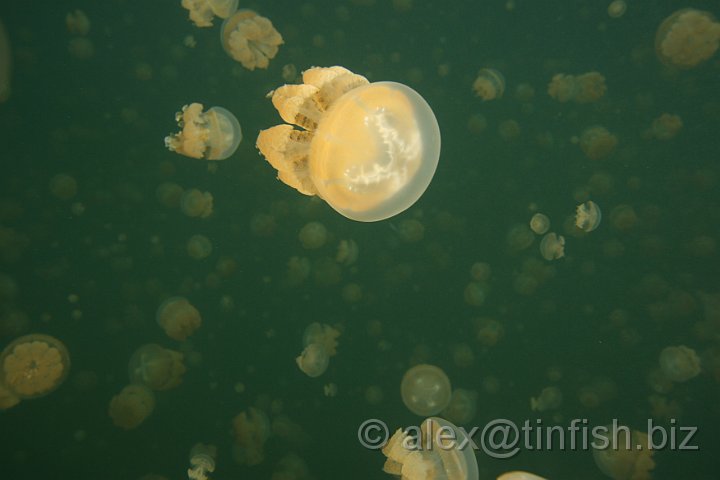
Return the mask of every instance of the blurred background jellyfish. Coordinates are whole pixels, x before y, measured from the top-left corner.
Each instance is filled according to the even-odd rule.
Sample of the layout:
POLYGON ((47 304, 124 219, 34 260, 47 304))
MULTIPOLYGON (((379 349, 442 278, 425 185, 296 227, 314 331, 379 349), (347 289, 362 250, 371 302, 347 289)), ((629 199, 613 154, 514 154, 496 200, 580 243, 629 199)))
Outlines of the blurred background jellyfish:
POLYGON ((546 480, 545 478, 528 472, 520 471, 514 471, 510 472, 507 472, 498 476, 496 480, 546 480))
POLYGON ((659 359, 660 368, 665 377, 675 382, 684 382, 697 376, 701 370, 701 365, 700 358, 694 350, 684 345, 678 346, 670 346, 663 349, 660 354, 659 359))
POLYGON ((542 235, 546 233, 549 229, 550 225, 550 221, 548 217, 541 213, 535 213, 530 221, 530 227, 533 232, 538 235, 542 235))
POLYGON ((452 392, 450 381, 444 371, 437 366, 426 364, 420 364, 408 369, 401 380, 401 396, 404 404, 411 412, 421 416, 435 415, 444 410, 450 403, 452 392))
POLYGON ((355 74, 344 68, 338 66, 327 68, 311 68, 303 73, 303 84, 282 86, 274 91, 272 98, 273 104, 284 120, 303 129, 299 130, 285 124, 261 131, 256 146, 278 173, 278 179, 306 195, 317 195, 338 212, 350 219, 368 222, 389 218, 407 209, 417 201, 427 188, 436 170, 440 152, 440 130, 431 108, 419 94, 405 85, 393 82, 369 83, 366 78, 355 74))
POLYGON ((387 458, 383 468, 384 472, 395 475, 407 480, 441 480, 445 479, 462 480, 479 480, 479 475, 477 461, 472 445, 464 431, 448 421, 437 417, 432 417, 424 420, 421 426, 419 438, 408 438, 407 430, 398 429, 383 448, 382 452, 387 458), (417 447, 422 444, 422 448, 417 447))
POLYGON ((326 371, 329 364, 329 356, 324 346, 318 343, 311 343, 305 347, 301 354, 296 358, 296 362, 301 371, 311 377, 317 377, 321 375, 326 371))
POLYGON ((691 68, 705 61, 714 55, 720 43, 720 25, 710 13, 690 8, 685 8, 675 12, 665 19, 658 28, 655 40, 655 47, 658 58, 666 65, 681 68, 691 68))
POLYGON ((251 71, 256 68, 267 69, 270 60, 276 56, 280 46, 284 43, 281 35, 274 27, 270 20, 251 10, 243 9, 224 21, 221 31, 221 39, 223 47, 228 55, 251 71))
POLYGON ((465 425, 470 423, 476 414, 477 404, 477 393, 475 392, 460 388, 453 390, 449 404, 441 413, 442 417, 455 424, 460 425, 465 425))
POLYGON ((473 89, 476 95, 486 101, 502 98, 505 90, 505 77, 498 71, 491 68, 482 68, 479 72, 477 77, 473 84, 473 89))
POLYGON ((582 204, 581 204, 576 207, 575 225, 580 229, 587 233, 591 232, 597 228, 601 222, 602 216, 601 211, 598 205, 592 201, 588 201, 582 204))
POLYGON ((317 322, 312 322, 305 330, 303 337, 303 345, 306 346, 313 344, 321 344, 329 356, 336 356, 338 343, 337 339, 340 335, 340 331, 326 324, 321 324, 317 322))
POLYGON ((0 385, 4 385, 11 393, 21 399, 33 398, 46 395, 57 388, 66 379, 70 366, 70 360, 68 352, 64 344, 56 338, 47 335, 37 334, 31 334, 16 339, 5 348, 0 356, 0 366, 2 366, 2 376, 0 380, 0 385))
POLYGON ((299 232, 298 237, 303 247, 304 248, 309 250, 321 248, 326 242, 328 235, 326 227, 321 222, 313 221, 304 225, 299 232))
POLYGON ((627 426, 609 425, 604 432, 594 433, 593 450, 593 457, 598 468, 607 476, 615 480, 649 480, 655 465, 653 458, 654 453, 648 442, 648 435, 642 432, 631 430, 627 426))
POLYGON ((205 235, 197 234, 190 237, 187 242, 186 247, 187 252, 190 257, 196 260, 201 260, 207 258, 212 253, 213 249, 212 242, 205 235))
POLYGON ((581 104, 595 102, 602 98, 606 92, 607 88, 605 82, 605 77, 598 72, 594 71, 579 75, 559 74, 554 75, 548 87, 548 94, 554 99, 562 103, 571 101, 581 104))
POLYGON ((243 411, 233 419, 233 427, 235 442, 233 448, 233 456, 238 463, 250 466, 261 464, 264 459, 264 445, 270 436, 271 430, 270 422, 267 416, 263 411, 251 406, 247 411, 243 411))
POLYGON ((163 328, 168 336, 173 339, 179 341, 183 341, 189 336, 193 334, 196 329, 200 327, 202 319, 198 310, 183 297, 171 297, 166 300, 160 305, 156 314, 157 323, 163 328))
POLYGON ((674 114, 664 113, 654 119, 649 129, 644 132, 644 137, 648 137, 660 140, 669 140, 675 137, 682 128, 683 124, 681 117, 674 114))
POLYGON ((142 346, 135 351, 129 360, 129 377, 131 383, 144 385, 154 390, 167 390, 182 384, 182 378, 186 370, 183 361, 183 354, 160 346, 156 344, 148 344, 142 346))
POLYGON ((135 384, 124 387, 120 393, 112 398, 109 407, 109 415, 115 425, 126 430, 137 428, 144 420, 148 418, 153 411, 155 406, 155 396, 152 390, 143 385, 135 384))
POLYGON ((212 27, 214 16, 225 19, 231 15, 237 10, 238 0, 182 0, 181 6, 189 11, 189 19, 194 22, 197 27, 212 27))
POLYGON ((197 218, 207 218, 213 213, 214 205, 214 196, 209 192, 203 192, 197 189, 193 188, 184 191, 179 200, 180 209, 186 216, 197 218))
POLYGON ((242 133, 240 125, 237 119, 232 113, 221 107, 212 107, 203 113, 203 105, 199 103, 194 103, 183 106, 181 112, 177 112, 175 118, 181 131, 173 135, 166 136, 164 140, 166 147, 171 151, 193 158, 211 160, 223 160, 231 156, 237 149, 242 139, 242 133))
POLYGON ((545 235, 540 242, 540 253, 544 259, 550 261, 564 257, 564 249, 565 241, 564 237, 553 232, 552 232, 545 235))
POLYGON ((194 445, 190 451, 189 460, 191 467, 187 471, 189 480, 209 480, 207 474, 215 471, 215 460, 217 456, 217 448, 213 445, 207 445, 199 443, 194 445))
POLYGON ((614 151, 618 142, 617 137, 602 126, 592 126, 585 129, 581 134, 579 140, 579 144, 582 151, 589 159, 596 160, 606 157, 614 151))
POLYGON ((530 402, 531 410, 534 411, 541 412, 558 409, 562 405, 563 399, 562 393, 558 387, 552 386, 543 389, 538 397, 531 397, 530 402))
POLYGON ((11 89, 12 63, 12 57, 9 39, 7 32, 4 25, 0 19, 0 103, 4 102, 9 98, 11 89))

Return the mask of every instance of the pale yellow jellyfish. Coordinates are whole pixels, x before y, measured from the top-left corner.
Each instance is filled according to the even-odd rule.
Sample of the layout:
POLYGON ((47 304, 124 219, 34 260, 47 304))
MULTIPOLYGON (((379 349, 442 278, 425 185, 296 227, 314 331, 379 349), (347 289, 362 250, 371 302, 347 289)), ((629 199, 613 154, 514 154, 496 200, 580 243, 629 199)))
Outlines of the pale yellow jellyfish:
POLYGON ((270 60, 276 56, 280 46, 284 43, 281 35, 274 27, 270 20, 251 10, 245 9, 238 11, 231 17, 224 21, 221 31, 221 39, 223 47, 228 55, 243 65, 247 69, 252 70, 256 68, 267 69, 270 60))
POLYGON ((197 234, 190 237, 186 245, 187 252, 190 257, 196 260, 201 260, 208 257, 213 251, 212 243, 205 235, 197 234))
POLYGON ((667 113, 663 113, 658 118, 654 119, 650 128, 644 132, 644 136, 654 138, 660 140, 668 140, 674 138, 681 129, 682 129, 683 125, 682 119, 677 115, 667 113))
POLYGON ((691 68, 712 57, 720 45, 720 25, 710 13, 690 8, 686 8, 674 12, 661 23, 657 31, 655 41, 655 47, 658 58, 666 65, 682 68, 691 68))
POLYGON ((617 137, 609 132, 605 127, 599 126, 594 126, 586 128, 582 133, 579 140, 579 144, 582 150, 588 158, 595 160, 609 156, 615 149, 618 142, 617 137))
POLYGON ((307 346, 314 343, 321 344, 330 357, 336 355, 338 343, 337 339, 340 335, 340 331, 328 325, 318 323, 317 321, 307 326, 303 336, 303 346, 307 346))
POLYGON ((209 480, 207 474, 215 471, 215 460, 217 456, 217 448, 213 445, 207 445, 200 443, 194 445, 190 451, 189 460, 191 467, 187 472, 189 480, 209 480))
POLYGON ((701 370, 701 366, 700 359, 694 350, 684 345, 672 346, 664 348, 661 353, 659 358, 659 362, 662 373, 669 379, 675 382, 684 382, 698 375, 701 370))
POLYGON ((317 249, 325 245, 328 236, 328 232, 325 226, 321 222, 313 221, 304 225, 299 232, 298 237, 304 249, 317 249))
POLYGON ((0 103, 4 102, 9 98, 11 89, 12 59, 9 38, 3 23, 0 20, 0 103))
POLYGON ((68 352, 64 344, 56 338, 47 335, 37 334, 30 334, 16 339, 5 348, 0 356, 0 365, 2 369, 0 381, 13 394, 21 399, 33 398, 46 395, 57 388, 66 379, 70 366, 70 360, 68 352))
POLYGON ((487 101, 501 98, 503 96, 505 89, 505 80, 503 75, 497 70, 490 68, 482 68, 479 72, 477 77, 473 84, 473 89, 476 95, 487 101))
POLYGON ((562 405, 563 399, 562 393, 558 387, 552 386, 543 389, 538 397, 531 397, 530 402, 531 410, 541 412, 558 409, 562 405))
POLYGON ((446 408, 441 413, 442 417, 455 424, 462 425, 470 423, 476 414, 477 406, 477 393, 469 390, 458 388, 453 391, 450 402, 446 408))
POLYGON ((202 319, 198 310, 183 297, 171 297, 164 301, 159 307, 156 316, 157 323, 163 328, 168 336, 174 340, 183 341, 195 331, 202 324, 202 319))
POLYGON ((156 344, 146 344, 135 351, 129 360, 129 374, 130 382, 134 384, 142 384, 154 390, 167 390, 182 384, 182 377, 186 370, 183 361, 183 354, 160 346, 156 344))
POLYGON ((452 393, 450 381, 445 372, 436 366, 425 364, 419 364, 407 370, 401 382, 401 394, 403 402, 410 411, 418 415, 423 416, 438 414, 449 405, 452 393))
POLYGON ((300 126, 303 130, 294 129, 291 125, 279 125, 260 132, 257 141, 259 150, 276 170, 281 181, 307 195, 318 195, 334 209, 349 219, 369 222, 389 218, 407 209, 420 198, 428 186, 436 170, 440 152, 440 131, 432 109, 418 93, 404 85, 393 82, 370 83, 363 77, 337 66, 328 68, 311 68, 303 73, 303 85, 284 85, 273 92, 272 101, 285 121, 300 126))
POLYGON ((220 18, 226 19, 237 10, 238 0, 182 0, 181 4, 183 8, 188 9, 190 20, 194 22, 197 27, 212 27, 214 15, 220 18))
POLYGON ((352 265, 357 261, 359 254, 359 248, 356 242, 352 240, 342 240, 338 243, 337 252, 335 257, 335 261, 343 265, 348 266, 352 265))
POLYGON ((520 471, 514 471, 510 472, 507 472, 498 476, 496 480, 546 480, 545 478, 528 472, 520 471))
POLYGON ((545 235, 542 239, 540 245, 540 252, 544 259, 549 261, 558 259, 564 257, 564 249, 565 241, 564 237, 553 232, 552 232, 545 235))
POLYGON ((177 112, 175 118, 181 131, 173 135, 166 136, 164 140, 166 147, 171 151, 193 158, 211 160, 223 160, 231 156, 237 149, 242 139, 242 131, 238 120, 232 113, 221 107, 212 107, 203 114, 203 105, 198 102, 183 106, 182 112, 177 112))
POLYGON ((384 472, 401 477, 404 480, 478 480, 479 476, 477 460, 470 442, 465 432, 449 421, 436 417, 431 417, 423 421, 419 434, 416 429, 404 430, 398 429, 383 448, 382 452, 387 458, 383 468, 384 472))
POLYGON ((182 212, 186 215, 190 217, 206 218, 213 214, 214 200, 213 195, 209 192, 203 192, 194 188, 183 192, 180 198, 180 207, 182 212))
POLYGON ((642 432, 631 430, 627 426, 615 425, 605 426, 605 431, 593 431, 593 457, 598 468, 607 476, 615 480, 651 480, 651 471, 656 465, 652 458, 654 454, 648 441, 648 435, 642 432))
POLYGON ((548 94, 557 101, 564 103, 564 102, 573 101, 581 104, 594 102, 603 97, 607 89, 605 82, 605 78, 598 72, 594 71, 579 75, 558 74, 554 75, 548 87, 548 94))
POLYGON ((576 207, 575 225, 582 230, 589 233, 596 229, 600 223, 602 218, 602 214, 598 205, 592 201, 588 201, 582 204, 581 204, 576 207))
POLYGON ((550 225, 550 221, 546 214, 539 213, 535 213, 530 221, 530 227, 532 231, 536 234, 541 235, 545 234, 549 229, 550 225))
POLYGON ((476 337, 480 344, 484 346, 489 347, 496 345, 505 333, 504 328, 500 322, 492 318, 481 317, 473 321, 476 328, 476 337))
POLYGON ((114 424, 119 427, 128 430, 136 428, 153 412, 155 405, 155 396, 152 390, 143 385, 135 384, 124 387, 120 393, 112 398, 110 403, 108 412, 114 424))
POLYGON ((608 14, 611 18, 618 18, 622 17, 625 13, 627 9, 627 3, 623 0, 613 0, 608 6, 607 10, 608 14))
POLYGON ((233 427, 235 442, 233 455, 236 461, 241 464, 245 464, 251 466, 260 464, 264 459, 264 445, 271 433, 271 427, 270 422, 266 414, 262 411, 251 406, 247 411, 243 411, 233 419, 233 427))
POLYGON ((311 377, 317 377, 321 375, 326 371, 329 364, 329 356, 324 346, 318 343, 311 343, 305 347, 301 355, 296 358, 296 362, 301 371, 311 377))

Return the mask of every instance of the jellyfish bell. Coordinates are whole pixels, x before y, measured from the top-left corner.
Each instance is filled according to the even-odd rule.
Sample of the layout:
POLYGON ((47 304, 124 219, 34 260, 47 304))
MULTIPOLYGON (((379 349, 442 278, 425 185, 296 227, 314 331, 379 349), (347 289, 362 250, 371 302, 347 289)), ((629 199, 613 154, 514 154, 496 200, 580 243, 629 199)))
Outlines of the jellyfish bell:
POLYGON ((553 232, 552 232, 545 235, 542 239, 540 245, 540 252, 544 259, 549 261, 558 259, 564 257, 564 249, 565 241, 564 237, 553 232))
POLYGON ((684 382, 698 375, 701 370, 701 362, 699 357, 694 350, 684 345, 678 346, 670 346, 663 349, 659 357, 659 362, 662 373, 669 379, 675 382, 684 382))
POLYGON ((614 424, 598 429, 594 429, 593 453, 593 458, 599 470, 607 476, 615 480, 649 480, 655 465, 653 458, 654 452, 651 447, 652 443, 648 441, 648 435, 639 431, 631 430, 625 426, 614 424))
POLYGON ((420 364, 407 370, 401 382, 401 394, 403 402, 410 411, 421 416, 434 415, 440 413, 450 404, 452 392, 450 381, 443 370, 434 365, 420 364))
POLYGON ((280 46, 285 42, 270 20, 249 9, 241 9, 225 20, 221 28, 221 41, 224 49, 228 55, 251 71, 256 68, 267 69, 270 60, 276 56, 280 46))
POLYGON ((181 112, 176 113, 176 120, 182 131, 165 137, 165 146, 171 151, 193 158, 211 160, 224 160, 231 156, 237 149, 242 139, 242 130, 236 117, 229 111, 221 107, 212 107, 203 113, 203 105, 198 102, 183 106, 181 112))
POLYGON ((296 358, 296 362, 301 371, 313 378, 321 375, 326 371, 329 364, 329 356, 323 344, 319 343, 311 343, 305 347, 301 355, 296 358))
POLYGON ((70 358, 66 347, 61 341, 51 336, 39 334, 32 334, 17 338, 6 347, 0 356, 0 384, 4 384, 11 394, 21 399, 26 399, 40 397, 48 394, 60 386, 66 378, 70 368, 70 358))
POLYGON ((419 94, 407 86, 394 82, 368 83, 367 79, 340 67, 318 68, 303 72, 303 85, 288 85, 278 88, 273 94, 273 103, 283 119, 305 129, 298 130, 289 125, 279 125, 260 132, 256 145, 271 165, 278 170, 278 178, 288 185, 307 195, 317 195, 342 215, 353 220, 369 222, 387 219, 407 209, 423 195, 434 175, 440 155, 440 130, 431 108, 419 94))
POLYGON ((535 213, 530 221, 530 227, 532 231, 536 234, 540 235, 545 234, 548 230, 550 226, 550 221, 546 214, 539 213, 535 213))
POLYGON ((588 233, 596 229, 599 225, 602 218, 602 214, 599 206, 592 201, 588 201, 577 206, 576 209, 575 225, 580 229, 588 233))
POLYGON ((479 72, 477 77, 473 84, 473 89, 477 95, 486 101, 502 98, 505 90, 505 77, 498 71, 491 68, 482 68, 479 72))
POLYGON ((684 69, 691 68, 707 60, 714 55, 720 45, 720 26, 711 13, 690 8, 684 8, 673 13, 662 22, 658 28, 655 40, 655 47, 658 58, 666 65, 684 69))
POLYGON ((160 346, 156 344, 146 344, 137 349, 131 357, 128 366, 130 382, 134 384, 142 384, 154 390, 167 390, 178 386, 182 381, 182 377, 186 370, 183 361, 183 354, 160 346))
POLYGON ((498 476, 496 480, 546 480, 545 478, 528 472, 520 471, 514 471, 510 472, 507 472, 498 476))
POLYGON ((214 16, 225 19, 231 15, 237 10, 238 0, 182 0, 181 4, 183 8, 188 9, 190 20, 194 22, 197 27, 211 27, 214 16))

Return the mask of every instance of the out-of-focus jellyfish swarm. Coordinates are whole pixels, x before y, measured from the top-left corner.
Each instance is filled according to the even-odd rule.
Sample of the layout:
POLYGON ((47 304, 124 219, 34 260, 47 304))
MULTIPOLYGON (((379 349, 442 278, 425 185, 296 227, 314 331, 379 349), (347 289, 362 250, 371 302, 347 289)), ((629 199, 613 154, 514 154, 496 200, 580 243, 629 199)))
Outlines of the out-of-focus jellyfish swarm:
POLYGON ((550 261, 564 257, 564 249, 565 241, 564 237, 553 232, 552 232, 545 235, 541 240, 539 249, 541 254, 544 259, 550 261))
POLYGON ((599 226, 602 218, 602 214, 598 205, 592 201, 588 201, 582 204, 581 204, 576 207, 575 225, 580 229, 587 233, 591 232, 599 226))
POLYGON ((238 11, 231 17, 226 19, 222 25, 221 34, 222 45, 228 55, 243 65, 247 69, 252 70, 256 68, 267 69, 270 60, 276 56, 280 46, 284 43, 281 35, 274 27, 269 19, 261 16, 252 10, 244 9, 238 11))
POLYGON ((183 341, 195 331, 202 324, 202 319, 198 310, 183 297, 171 297, 166 300, 160 305, 156 314, 157 323, 163 328, 168 336, 173 339, 179 341, 183 341))
POLYGON ((189 11, 189 19, 198 27, 212 27, 214 15, 225 20, 237 10, 238 0, 182 0, 181 6, 189 11))
POLYGON ((182 377, 186 371, 183 361, 183 354, 160 346, 156 344, 147 344, 135 351, 129 360, 129 372, 130 382, 134 384, 141 384, 158 391, 167 390, 182 384, 182 377))
POLYGON ((496 480, 546 480, 545 478, 528 472, 518 471, 512 471, 514 472, 509 472, 499 475, 496 480))
POLYGON ((658 58, 666 65, 681 68, 691 68, 705 61, 714 55, 720 44, 720 25, 710 13, 689 8, 676 11, 664 20, 658 28, 655 40, 655 47, 658 58))
POLYGON ((296 358, 296 362, 301 371, 311 377, 317 377, 323 374, 326 370, 329 364, 329 358, 337 354, 337 339, 340 335, 340 331, 330 326, 314 322, 307 327, 304 333, 303 340, 304 351, 296 358))
POLYGON ((440 132, 433 112, 421 96, 407 86, 393 82, 368 83, 367 79, 339 66, 325 68, 315 67, 303 72, 303 85, 283 85, 272 94, 272 103, 286 122, 299 126, 302 130, 283 124, 261 131, 256 146, 278 173, 278 179, 305 195, 317 195, 338 212, 350 219, 369 222, 389 218, 405 210, 417 201, 427 188, 436 170, 440 152, 440 132))
POLYGON ((648 442, 648 435, 642 432, 631 430, 625 426, 611 425, 606 427, 606 434, 598 433, 593 443, 593 457, 598 468, 606 475, 615 480, 649 480, 651 476, 651 471, 656 465, 652 458, 654 454, 648 442))
POLYGON ((579 140, 579 144, 582 151, 589 159, 596 160, 606 157, 614 151, 617 145, 618 141, 617 137, 602 126, 593 126, 585 129, 581 134, 579 140))
POLYGON ((658 118, 654 119, 649 129, 644 132, 643 136, 647 138, 652 138, 660 140, 669 140, 675 137, 680 130, 682 129, 683 125, 682 119, 677 115, 667 113, 663 113, 658 118))
POLYGON ((209 478, 207 474, 215 471, 215 460, 217 456, 217 448, 213 445, 207 445, 199 443, 194 445, 190 451, 189 460, 191 467, 187 471, 189 480, 208 480, 209 478))
POLYGON ((415 429, 409 429, 405 431, 398 429, 383 448, 382 452, 387 458, 382 470, 390 474, 400 476, 404 480, 478 480, 479 476, 477 460, 465 433, 453 424, 441 418, 431 417, 423 421, 420 432, 415 429), (410 438, 409 431, 414 436, 410 438))
POLYGON ((548 94, 556 100, 563 103, 571 101, 581 104, 595 102, 603 97, 607 89, 604 76, 599 73, 594 71, 579 75, 559 74, 554 75, 548 87, 548 94))
POLYGON ((109 407, 109 415, 116 426, 128 430, 136 428, 153 412, 155 405, 155 396, 152 390, 143 385, 135 384, 124 387, 120 393, 112 398, 109 407))
POLYGON ((0 19, 0 103, 5 101, 9 98, 11 89, 12 59, 9 37, 2 21, 0 19))
POLYGON ((663 349, 660 354, 659 359, 660 368, 665 377, 674 382, 684 382, 693 378, 701 372, 701 362, 699 357, 694 350, 684 345, 678 346, 670 346, 663 349))
POLYGON ((558 409, 562 405, 563 399, 563 395, 559 388, 552 386, 543 389, 538 397, 531 397, 530 402, 531 410, 534 411, 541 412, 558 409))
POLYGON ((0 380, 0 385, 9 391, 5 396, 7 402, 12 402, 12 397, 23 399, 35 398, 46 395, 57 388, 66 379, 70 366, 70 360, 68 352, 64 344, 54 337, 40 334, 32 334, 17 338, 6 347, 0 356, 0 365, 2 369, 0 380))
POLYGON ((473 89, 476 95, 486 101, 502 98, 505 90, 505 78, 499 71, 489 68, 482 68, 479 72, 477 77, 473 84, 473 89))
POLYGON ((450 381, 444 371, 435 365, 421 364, 408 369, 401 380, 401 395, 403 402, 408 409, 417 415, 424 416, 438 414, 448 406, 451 400, 452 390, 450 381))
POLYGON ((171 151, 193 158, 211 160, 223 160, 231 156, 237 149, 242 139, 242 130, 236 117, 229 111, 221 107, 212 107, 203 113, 203 105, 199 103, 193 103, 182 107, 182 111, 176 113, 175 119, 182 130, 176 134, 166 136, 164 140, 166 147, 171 151))
POLYGON ((271 433, 271 428, 269 420, 266 414, 262 411, 251 406, 247 411, 243 411, 233 419, 233 427, 235 442, 233 449, 233 455, 235 460, 239 463, 251 466, 260 464, 264 459, 264 445, 271 433))

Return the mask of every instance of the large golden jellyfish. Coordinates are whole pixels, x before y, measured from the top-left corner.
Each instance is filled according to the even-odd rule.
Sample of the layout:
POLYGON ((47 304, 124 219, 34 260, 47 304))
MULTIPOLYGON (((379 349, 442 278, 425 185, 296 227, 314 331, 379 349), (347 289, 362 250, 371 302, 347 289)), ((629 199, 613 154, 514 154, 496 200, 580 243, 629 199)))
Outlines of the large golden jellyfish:
POLYGON ((710 58, 717 50, 720 44, 720 25, 710 13, 689 8, 675 11, 661 23, 656 33, 655 46, 658 57, 665 65, 683 68, 691 68, 710 58))
POLYGON ((251 71, 256 68, 267 69, 270 60, 276 56, 280 46, 284 43, 281 34, 275 29, 270 20, 249 9, 238 10, 232 17, 225 20, 221 29, 221 39, 223 47, 228 55, 251 71))
POLYGON ((2 368, 2 375, 0 382, 15 396, 21 399, 33 398, 46 395, 57 388, 67 376, 70 366, 69 354, 63 343, 51 336, 39 334, 33 334, 19 337, 6 347, 0 357, 0 364, 2 368))
POLYGON ((393 475, 401 476, 403 480, 478 480, 479 476, 477 461, 469 440, 464 432, 449 421, 436 417, 431 417, 423 421, 419 435, 409 430, 404 431, 400 428, 396 431, 382 450, 387 459, 382 470, 393 475), (409 432, 417 437, 409 439, 409 432))
POLYGON ((4 24, 0 20, 0 102, 4 102, 9 98, 10 94, 12 59, 9 40, 4 24))
POLYGON ((595 437, 593 448, 593 457, 598 468, 606 475, 615 480, 650 480, 652 471, 656 465, 652 458, 654 453, 650 447, 647 433, 631 430, 627 426, 612 425, 606 427, 606 434, 595 437))
POLYGON ((242 139, 242 130, 236 117, 229 111, 221 107, 212 107, 203 113, 203 105, 199 103, 194 103, 183 106, 181 112, 177 112, 175 118, 181 131, 173 135, 166 136, 164 140, 166 147, 171 151, 193 158, 211 160, 223 160, 231 156, 237 149, 242 139))
POLYGON ((419 94, 407 86, 393 82, 369 83, 367 79, 342 67, 336 66, 327 68, 315 67, 303 72, 303 84, 282 86, 273 92, 272 103, 286 122, 299 126, 302 130, 283 124, 261 131, 256 146, 278 173, 278 179, 306 195, 317 195, 345 217, 359 221, 371 222, 389 218, 407 209, 421 197, 434 175, 440 155, 440 129, 431 108, 419 94))
POLYGON ((197 27, 211 27, 214 16, 225 19, 231 15, 237 10, 238 0, 182 0, 181 6, 189 11, 189 19, 194 22, 197 27))
POLYGON ((113 397, 110 403, 108 412, 114 424, 119 427, 128 430, 136 428, 153 412, 155 405, 155 397, 153 391, 143 385, 134 384, 126 386, 118 395, 113 397))

